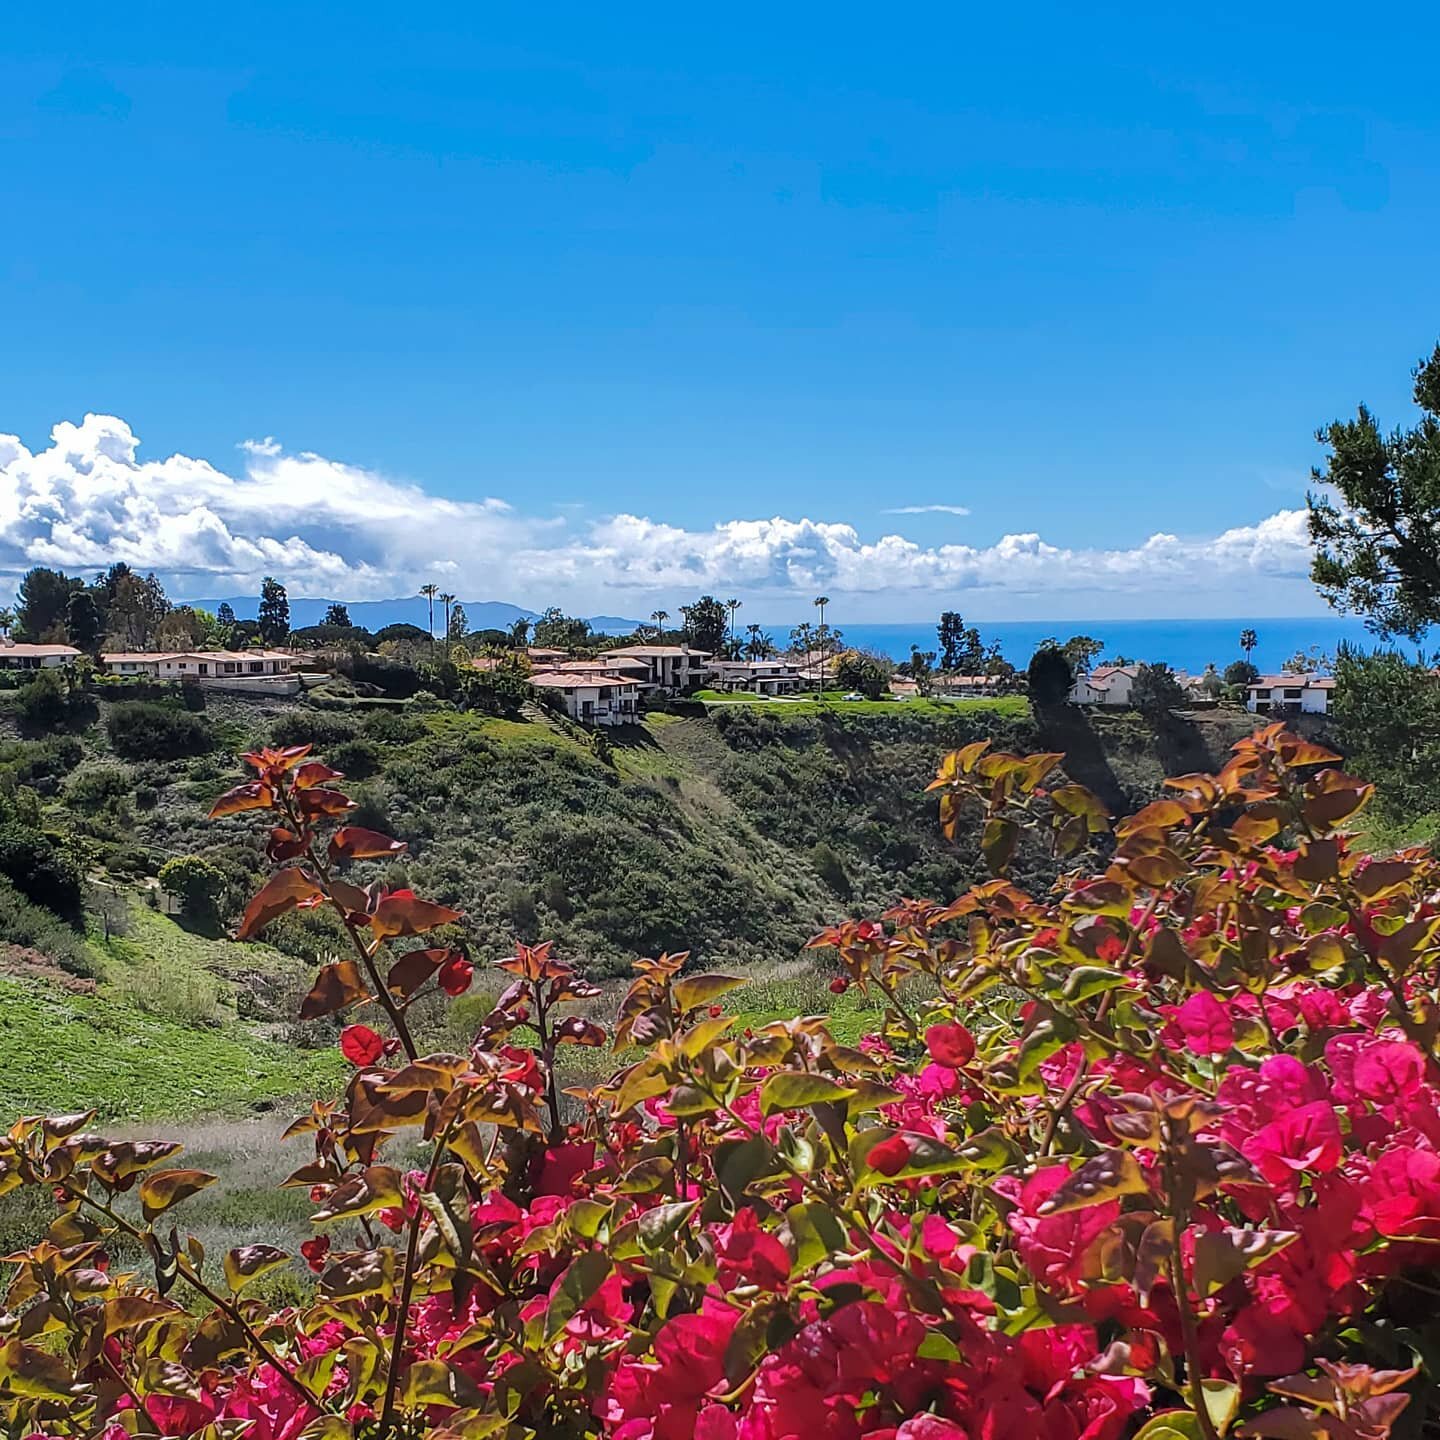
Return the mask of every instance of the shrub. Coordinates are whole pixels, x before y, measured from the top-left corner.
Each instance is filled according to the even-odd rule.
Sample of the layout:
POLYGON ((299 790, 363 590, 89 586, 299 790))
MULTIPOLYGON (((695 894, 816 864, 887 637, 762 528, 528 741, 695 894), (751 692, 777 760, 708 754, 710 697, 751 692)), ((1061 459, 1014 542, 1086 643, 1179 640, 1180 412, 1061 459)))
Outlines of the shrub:
POLYGON ((392 710, 376 710, 366 716, 362 728, 366 739, 382 744, 393 745, 405 745, 424 738, 427 733, 424 723, 414 715, 392 710))
POLYGON ((134 760, 161 759, 201 755, 211 749, 213 741, 209 727, 200 714, 147 701, 123 701, 110 706, 106 726, 111 745, 124 758, 134 760))
POLYGON ((12 821, 0 825, 0 874, 10 881, 26 898, 67 920, 78 922, 82 907, 82 875, 78 863, 42 831, 12 821))
POLYGON ((378 773, 382 767, 382 756, 375 745, 364 739, 355 739, 340 742, 327 748, 327 761, 348 779, 355 780, 367 779, 378 773))
POLYGON ((357 733, 356 723, 349 715, 307 709, 291 711, 277 718, 271 726, 271 736, 274 743, 283 746, 309 744, 326 748, 353 740, 357 733))
POLYGON ((86 812, 102 810, 120 800, 128 798, 131 792, 130 778, 124 770, 113 766, 92 766, 73 773, 64 788, 64 802, 73 809, 86 812))
POLYGON ((225 889, 226 877, 221 869, 201 857, 187 855, 170 859, 160 868, 157 878, 162 888, 181 899, 183 917, 195 925, 212 926, 218 918, 218 903, 225 889))
POLYGON ((0 879, 0 941, 36 951, 51 960, 63 970, 77 976, 87 977, 94 974, 94 963, 83 935, 57 917, 52 911, 35 904, 6 879, 0 879))
POLYGON ((18 722, 25 733, 43 736, 62 727, 87 723, 94 717, 94 704, 82 691, 74 687, 57 671, 41 671, 36 677, 18 690, 15 703, 18 722))
POLYGON ((262 810, 292 838, 240 923, 242 940, 306 906, 344 915, 351 951, 322 965, 300 1012, 309 1019, 350 1015, 339 1048, 356 1069, 340 1102, 318 1103, 291 1128, 315 1147, 291 1183, 309 1188, 318 1232, 300 1248, 320 1290, 309 1309, 292 1286, 242 1293, 290 1260, 260 1242, 207 1261, 172 1211, 215 1177, 168 1165, 175 1146, 94 1136, 86 1115, 17 1121, 4 1142, 5 1182, 54 1195, 63 1213, 33 1248, 15 1252, 2 1409, 14 1434, 95 1436, 112 1427, 132 1433, 301 1435, 542 1435, 769 1440, 809 1434, 896 1440, 1218 1440, 1222 1435, 1384 1438, 1431 1433, 1440 1415, 1434 1247, 1440 1240, 1438 860, 1419 850, 1377 861, 1339 830, 1371 797, 1323 748, 1271 726, 1242 742, 1218 776, 1189 775, 1115 829, 1102 870, 1088 875, 1079 859, 1110 826, 1083 786, 1051 780, 1059 755, 1011 755, 979 742, 947 755, 933 784, 946 834, 977 811, 990 878, 946 902, 908 901, 814 937, 836 964, 830 992, 860 992, 879 1012, 874 1034, 843 1043, 815 1016, 743 1025, 725 1007, 740 978, 683 972, 684 953, 639 962, 609 1035, 585 1010, 600 994, 543 943, 500 962, 505 985, 445 1054, 421 1054, 412 1006, 472 989, 459 912, 401 889, 340 884, 314 856, 385 858, 393 842, 355 829, 342 797, 292 755, 251 756, 257 778, 221 797, 214 815, 262 810), (1078 866, 1037 899, 1009 876, 1025 829, 1078 866), (562 1092, 565 1047, 596 1051, 610 1039, 619 1069, 562 1092), (60 1240, 146 1256, 158 1284, 80 1261, 60 1240), (425 1148, 415 1160, 386 1144, 417 1130, 425 1148))

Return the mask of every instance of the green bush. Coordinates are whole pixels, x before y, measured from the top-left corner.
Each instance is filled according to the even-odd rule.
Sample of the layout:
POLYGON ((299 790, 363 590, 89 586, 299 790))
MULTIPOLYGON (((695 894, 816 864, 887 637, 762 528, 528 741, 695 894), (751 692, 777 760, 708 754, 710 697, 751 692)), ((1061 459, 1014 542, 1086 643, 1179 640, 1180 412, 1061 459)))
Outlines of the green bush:
POLYGON ((91 813, 103 810, 131 794, 131 783, 127 772, 115 766, 95 766, 74 772, 64 787, 63 801, 72 809, 91 813))
POLYGON ((52 782, 68 773, 83 760, 84 748, 79 738, 69 734, 60 734, 37 740, 0 743, 0 781, 16 785, 32 785, 49 790, 53 790, 52 782))
POLYGON ((394 711, 380 710, 366 715, 363 724, 363 733, 367 739, 384 744, 401 745, 412 743, 423 738, 427 733, 424 723, 414 715, 394 711))
POLYGON ((213 737, 207 722, 199 714, 147 701, 124 701, 111 706, 107 719, 107 731, 112 747, 126 759, 167 759, 205 754, 213 747, 213 737))
POLYGON ((0 879, 0 941, 37 951, 71 974, 88 977, 95 973, 94 962, 83 936, 65 923, 49 910, 33 903, 6 879, 0 879))
POLYGON ((271 726, 271 739, 276 745, 285 746, 308 744, 327 751, 335 745, 355 739, 357 734, 356 722, 347 715, 308 709, 302 709, 289 712, 277 718, 271 726))
POLYGON ((62 675, 54 671, 43 671, 18 691, 15 706, 18 721, 23 731, 30 734, 45 735, 63 727, 89 723, 94 717, 94 702, 81 691, 71 686, 62 675))
POLYGON ((26 898, 66 919, 78 922, 82 911, 82 876, 79 866, 43 832, 12 821, 0 826, 0 871, 26 898))
POLYGON ((198 856, 186 855, 171 859, 161 867, 157 878, 164 889, 181 899, 183 917, 191 923, 208 926, 213 925, 218 917, 218 902, 226 887, 226 875, 217 866, 198 856))
POLYGON ((325 761, 348 778, 354 780, 364 780, 378 773, 382 767, 383 761, 380 752, 375 745, 364 739, 355 739, 340 742, 328 747, 325 752, 325 761))

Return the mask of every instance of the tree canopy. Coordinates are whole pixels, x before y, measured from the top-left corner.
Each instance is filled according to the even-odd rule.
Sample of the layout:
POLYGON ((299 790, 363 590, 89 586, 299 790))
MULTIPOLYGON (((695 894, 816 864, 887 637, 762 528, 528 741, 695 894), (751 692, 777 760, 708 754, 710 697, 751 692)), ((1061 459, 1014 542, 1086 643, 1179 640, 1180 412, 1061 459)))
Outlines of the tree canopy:
POLYGON ((277 645, 284 642, 290 631, 290 611, 286 589, 279 581, 267 575, 262 585, 258 616, 259 634, 267 645, 277 645))
POLYGON ((1372 412, 1362 403, 1352 421, 1337 420, 1317 432, 1317 439, 1331 450, 1324 466, 1313 469, 1314 480, 1334 492, 1308 495, 1309 530, 1314 549, 1311 578, 1333 607, 1362 615, 1377 635, 1419 638, 1428 627, 1440 621, 1440 344, 1434 352, 1414 370, 1413 398, 1422 415, 1415 425, 1384 434, 1372 412))

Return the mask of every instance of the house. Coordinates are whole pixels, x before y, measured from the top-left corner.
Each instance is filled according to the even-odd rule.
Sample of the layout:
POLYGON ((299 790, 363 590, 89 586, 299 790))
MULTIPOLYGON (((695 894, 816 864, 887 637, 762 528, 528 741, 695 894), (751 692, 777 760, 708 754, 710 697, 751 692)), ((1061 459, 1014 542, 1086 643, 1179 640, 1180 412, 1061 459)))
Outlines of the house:
POLYGON ((1256 714, 1273 714, 1293 711, 1320 714, 1327 713, 1329 697, 1335 685, 1334 679, 1311 672, 1262 676, 1247 687, 1246 709, 1256 714))
POLYGON ((532 664, 538 667, 552 666, 569 659, 569 652, 563 649, 537 646, 527 646, 525 652, 532 664))
POLYGON ((146 652, 110 652, 100 655, 105 667, 112 674, 200 684, 211 688, 290 694, 298 692, 301 682, 293 671, 312 662, 313 656, 296 652, 255 649, 241 651, 146 652))
POLYGON ((80 657, 81 653, 77 648, 63 644, 30 644, 13 641, 7 638, 0 642, 0 669, 23 670, 51 669, 73 665, 80 657))
POLYGON ((641 687, 638 681, 600 667, 576 668, 573 664, 565 669, 539 669, 530 674, 529 682, 536 690, 557 698, 570 718, 587 725, 610 726, 628 724, 636 722, 641 687))
POLYGON ((683 646, 642 644, 616 648, 605 652, 604 659, 607 665, 619 660, 640 661, 647 670, 641 688, 667 694, 684 693, 701 686, 709 672, 709 653, 683 646))
POLYGON ((710 667, 712 684, 719 690, 730 692, 747 692, 759 695, 784 695, 794 693, 802 687, 803 681, 796 667, 788 661, 777 659, 743 661, 713 661, 710 667))
POLYGON ((919 686, 915 680, 892 674, 889 684, 890 693, 897 699, 909 699, 919 697, 919 686))
POLYGON ((1081 705, 1126 706, 1130 704, 1132 687, 1140 669, 1135 665, 1101 666, 1076 676, 1068 697, 1071 703, 1081 705))
POLYGON ((951 697, 985 697, 1002 693, 1007 679, 998 675, 975 675, 945 674, 936 677, 934 684, 934 693, 951 697))

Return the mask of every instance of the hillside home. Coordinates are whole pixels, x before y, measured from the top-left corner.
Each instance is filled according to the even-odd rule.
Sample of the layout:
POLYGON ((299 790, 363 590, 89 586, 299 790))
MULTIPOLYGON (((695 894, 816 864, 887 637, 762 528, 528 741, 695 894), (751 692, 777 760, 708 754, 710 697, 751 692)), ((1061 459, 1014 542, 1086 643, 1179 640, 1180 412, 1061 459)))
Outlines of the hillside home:
POLYGON ((919 697, 919 687, 917 681, 898 675, 892 675, 889 684, 890 693, 897 699, 910 699, 919 697))
POLYGON ((1247 710, 1259 714, 1272 714, 1292 711, 1320 714, 1327 713, 1329 697, 1335 685, 1334 679, 1313 673, 1283 674, 1260 676, 1257 681, 1247 686, 1247 710))
POLYGON ((1068 698, 1072 704, 1082 705, 1125 706, 1130 703, 1132 687, 1138 672, 1138 665, 1101 666, 1076 676, 1068 698))
POLYGON ((641 644, 618 648, 605 652, 604 661, 627 660, 642 662, 647 667, 642 689, 665 694, 685 693, 700 686, 709 674, 709 653, 683 646, 641 644))
POLYGON ((568 717, 583 724, 595 726, 613 726, 634 723, 637 717, 640 689, 639 681, 599 668, 536 669, 528 680, 537 691, 558 697, 568 717))
POLYGON ((81 653, 77 648, 62 644, 30 644, 12 641, 7 638, 0 645, 0 669, 23 670, 54 669, 72 665, 80 658, 81 653))
POLYGON ((936 677, 934 681, 934 693, 945 696, 974 698, 992 696, 1003 693, 1006 678, 998 675, 977 675, 945 674, 936 677))
POLYGON ((768 696, 792 694, 799 690, 803 683, 797 668, 790 662, 778 659, 744 661, 715 661, 711 663, 711 682, 716 689, 728 692, 746 692, 768 696))
POLYGON ((297 693, 301 683, 293 671, 313 660, 311 655, 284 651, 256 649, 241 651, 148 652, 110 652, 102 654, 101 659, 108 671, 113 674, 198 684, 220 689, 261 690, 267 693, 297 693))

